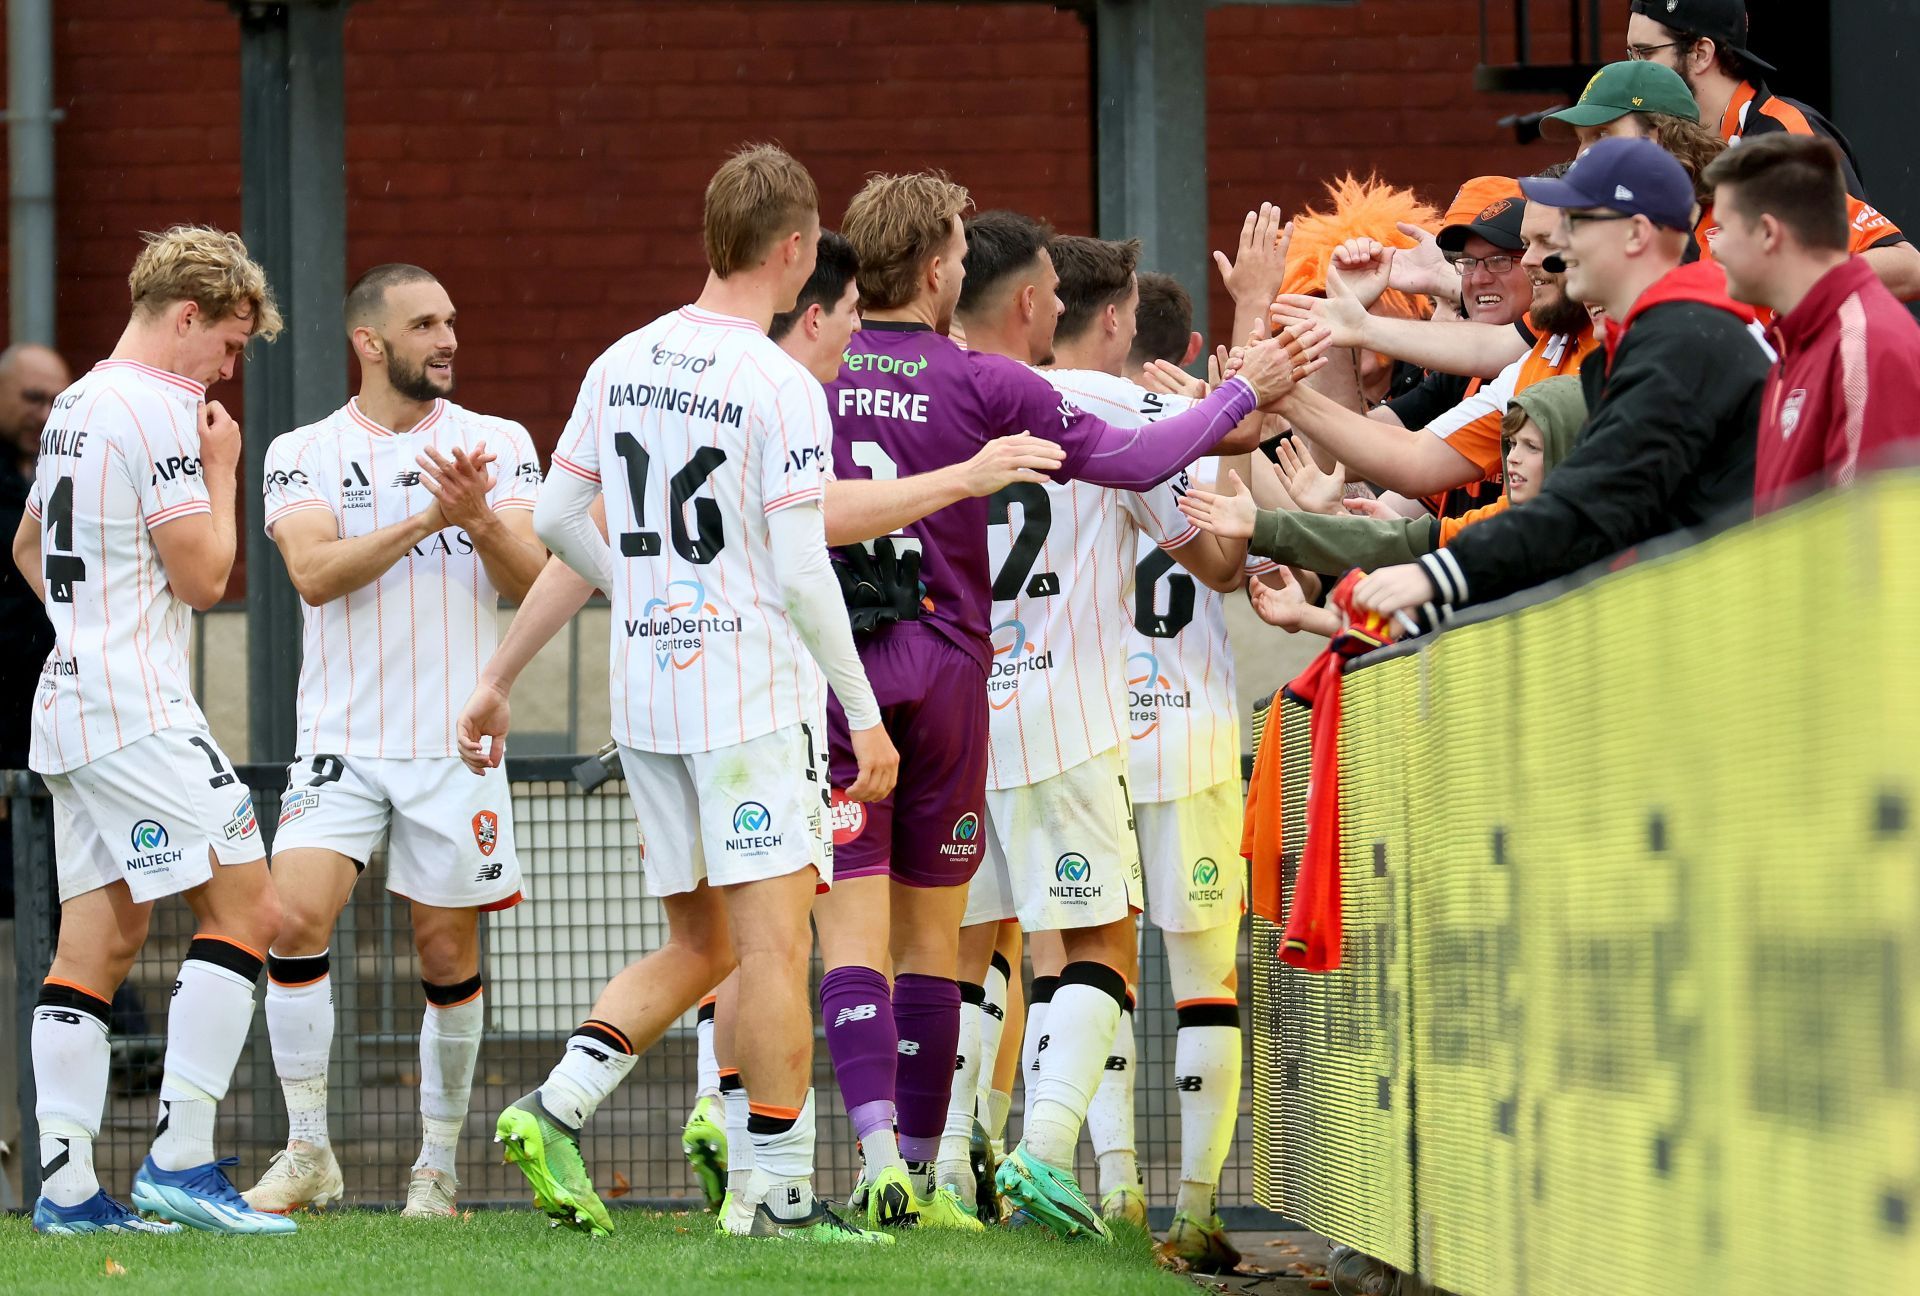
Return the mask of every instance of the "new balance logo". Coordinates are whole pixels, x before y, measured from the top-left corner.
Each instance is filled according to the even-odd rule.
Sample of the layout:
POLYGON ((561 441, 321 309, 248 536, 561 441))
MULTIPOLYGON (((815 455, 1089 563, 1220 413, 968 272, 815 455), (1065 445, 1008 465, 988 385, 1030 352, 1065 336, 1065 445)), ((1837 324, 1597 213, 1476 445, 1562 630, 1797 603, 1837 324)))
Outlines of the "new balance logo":
POLYGON ((877 1005, 868 1002, 841 1009, 835 1019, 833 1028, 837 1029, 850 1023, 872 1020, 877 1016, 877 1005))
POLYGON ((42 1020, 49 1020, 76 1026, 82 1023, 82 1016, 77 1013, 62 1009, 42 1007, 36 1011, 36 1018, 42 1020))
POLYGON ((920 1044, 916 1041, 903 1039, 898 1042, 898 1054, 911 1057, 916 1056, 920 1050, 920 1044))
POLYGON ((583 1044, 574 1044, 572 1048, 587 1055, 596 1061, 605 1064, 609 1059, 609 1054, 583 1044))
POLYGON ((787 1201, 790 1206, 798 1206, 802 1200, 802 1195, 800 1190, 795 1187, 789 1187, 786 1189, 787 1197, 787 1201))
POLYGON ((1105 1070, 1112 1072, 1125 1072, 1128 1068, 1128 1063, 1126 1057, 1115 1055, 1109 1055, 1105 1062, 1105 1070))
POLYGON ((956 1056, 954 1071, 957 1073, 963 1070, 967 1061, 963 1056, 956 1056))
POLYGON ((1036 1047, 1036 1059, 1032 1069, 1036 1071, 1039 1069, 1039 1059, 1037 1055, 1045 1052, 1049 1046, 1050 1042, 1050 1035, 1042 1035, 1038 1041, 1036 1047))
POLYGON ((1194 1093, 1201 1092, 1203 1087, 1203 1077, 1195 1075, 1190 1076, 1176 1076, 1175 1085, 1177 1091, 1185 1093, 1194 1093))
POLYGON ((418 485, 421 476, 420 472, 412 470, 403 470, 396 475, 392 483, 395 487, 409 488, 418 485))
POLYGON ((984 1003, 980 1006, 984 1012, 996 1020, 1004 1021, 1005 1015, 1003 1006, 992 1003, 984 1003))
POLYGON ((504 862, 496 862, 484 866, 477 872, 475 880, 479 882, 491 882, 500 880, 504 871, 504 862))

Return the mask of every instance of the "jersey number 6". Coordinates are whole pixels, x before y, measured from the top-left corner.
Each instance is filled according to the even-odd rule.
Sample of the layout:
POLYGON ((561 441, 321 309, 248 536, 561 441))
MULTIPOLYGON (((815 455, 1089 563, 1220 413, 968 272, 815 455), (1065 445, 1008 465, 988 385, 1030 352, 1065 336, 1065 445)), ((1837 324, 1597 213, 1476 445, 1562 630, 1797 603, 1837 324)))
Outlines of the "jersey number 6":
MULTIPOLYGON (((710 564, 725 545, 719 504, 711 498, 694 499, 693 495, 727 459, 726 451, 718 447, 707 446, 697 449, 689 461, 669 479, 671 539, 674 551, 691 563, 710 564), (688 531, 685 507, 692 501, 694 524, 692 534, 688 531)), ((623 432, 614 434, 614 449, 624 464, 635 523, 644 526, 646 481, 650 470, 650 455, 633 435, 623 432)), ((619 533, 618 550, 625 557, 655 557, 663 551, 658 531, 638 530, 619 533)))

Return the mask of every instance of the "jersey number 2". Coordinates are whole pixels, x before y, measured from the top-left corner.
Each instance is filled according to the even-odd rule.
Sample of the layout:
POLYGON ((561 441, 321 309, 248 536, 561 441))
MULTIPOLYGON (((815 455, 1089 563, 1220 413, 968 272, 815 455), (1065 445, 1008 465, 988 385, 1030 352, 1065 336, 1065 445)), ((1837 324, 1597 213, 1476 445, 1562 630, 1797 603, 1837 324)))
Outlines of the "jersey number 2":
MULTIPOLYGON (((683 559, 698 564, 710 564, 725 546, 719 503, 711 498, 694 499, 693 495, 727 459, 726 451, 717 446, 699 447, 687 464, 670 477, 670 527, 672 547, 683 559), (693 507, 693 529, 689 532, 685 508, 690 500, 693 507)), ((615 433, 614 447, 625 468, 635 522, 644 527, 646 481, 650 470, 650 455, 632 434, 615 433)), ((619 552, 626 557, 654 557, 662 552, 660 533, 643 529, 619 533, 619 552)))
POLYGON ((989 525, 1011 525, 1011 507, 1018 505, 1021 516, 1020 526, 1014 534, 1005 563, 993 579, 991 594, 995 601, 1010 601, 1024 595, 1035 599, 1060 594, 1061 584, 1058 573, 1050 571, 1032 572, 1051 529, 1050 499, 1044 487, 1033 482, 1016 482, 1003 487, 989 498, 989 525))

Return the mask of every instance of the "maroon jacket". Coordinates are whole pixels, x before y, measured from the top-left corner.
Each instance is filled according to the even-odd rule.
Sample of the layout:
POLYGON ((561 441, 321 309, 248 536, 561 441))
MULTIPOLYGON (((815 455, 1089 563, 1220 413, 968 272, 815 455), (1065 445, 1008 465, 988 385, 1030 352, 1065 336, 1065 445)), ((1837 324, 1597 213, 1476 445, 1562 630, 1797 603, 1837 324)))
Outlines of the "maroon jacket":
POLYGON ((1768 333, 1780 357, 1768 376, 1756 451, 1755 510, 1763 514, 1792 500, 1798 486, 1842 486, 1852 481, 1861 465, 1895 442, 1920 440, 1920 324, 1887 290, 1864 261, 1854 256, 1825 275, 1790 313, 1777 319, 1768 333))

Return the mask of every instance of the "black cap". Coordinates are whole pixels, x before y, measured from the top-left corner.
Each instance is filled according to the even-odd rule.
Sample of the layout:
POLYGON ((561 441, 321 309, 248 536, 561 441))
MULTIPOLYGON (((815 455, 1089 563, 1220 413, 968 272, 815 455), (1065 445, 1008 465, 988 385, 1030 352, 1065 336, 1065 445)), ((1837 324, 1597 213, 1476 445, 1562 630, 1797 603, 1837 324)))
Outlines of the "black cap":
POLYGON ((1674 31, 1691 33, 1713 39, 1716 45, 1733 53, 1749 66, 1763 72, 1772 72, 1777 70, 1747 48, 1749 24, 1745 0, 1633 0, 1632 12, 1644 15, 1674 31))
POLYGON ((1526 245, 1521 229, 1526 204, 1522 198, 1500 198, 1479 212, 1471 221, 1444 227, 1437 235, 1437 242, 1442 252, 1451 254, 1463 252, 1468 237, 1477 235, 1496 247, 1508 252, 1522 252, 1526 245))

